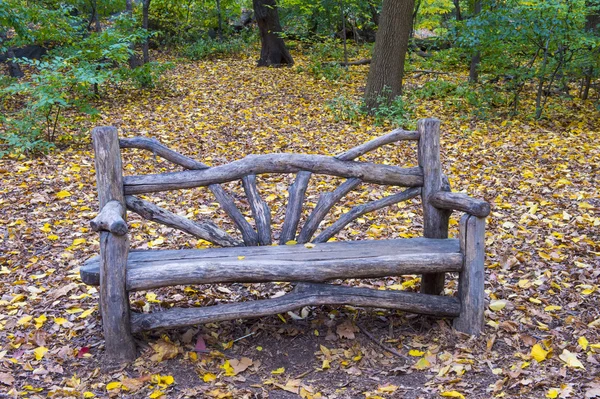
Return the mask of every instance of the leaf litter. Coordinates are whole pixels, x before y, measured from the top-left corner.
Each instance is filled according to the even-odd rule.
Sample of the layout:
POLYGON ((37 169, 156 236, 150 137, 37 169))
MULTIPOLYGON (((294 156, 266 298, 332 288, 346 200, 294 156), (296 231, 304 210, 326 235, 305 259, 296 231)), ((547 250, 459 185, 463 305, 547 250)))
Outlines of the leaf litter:
MULTIPOLYGON (((487 229, 486 290, 488 300, 486 333, 477 339, 453 333, 448 322, 399 312, 343 307, 307 308, 286 314, 252 320, 212 323, 190 330, 173 330, 139 335, 140 358, 130 366, 106 373, 102 365, 103 343, 97 302, 98 288, 85 286, 77 275, 82 261, 98 253, 98 237, 88 227, 97 210, 93 157, 89 143, 36 159, 0 159, 0 391, 12 396, 47 397, 253 398, 257 397, 350 398, 520 397, 600 398, 600 314, 598 310, 600 233, 598 111, 578 102, 569 113, 559 111, 542 121, 497 116, 484 121, 469 119, 434 100, 424 100, 415 106, 416 118, 433 116, 442 120, 442 161, 453 188, 492 203, 487 229), (381 344, 405 355, 402 359, 382 349, 356 327, 358 322, 381 344)), ((345 82, 317 81, 293 69, 256 69, 251 58, 180 63, 168 76, 163 89, 140 94, 116 90, 99 105, 101 113, 96 125, 116 125, 123 137, 152 136, 179 152, 215 166, 253 153, 294 152, 337 154, 390 130, 365 120, 338 122, 323 104, 342 93, 359 99, 367 68, 356 67, 345 82)), ((130 295, 133 311, 150 312, 177 306, 201 306, 279 296, 292 288, 286 283, 174 287, 130 295)), ((362 217, 336 236, 337 240, 419 237, 422 220, 418 200, 362 217)), ((149 200, 191 219, 209 218, 235 236, 235 228, 205 189, 148 195, 149 200)), ((202 248, 210 245, 130 214, 131 242, 136 248, 202 248)), ((272 176, 259 179, 259 189, 271 208, 275 232, 281 227, 290 176, 272 176)), ((125 174, 156 173, 178 169, 150 154, 134 151, 124 154, 125 174)), ((362 159, 406 166, 416 165, 415 148, 403 143, 375 151, 362 159)), ((334 219, 355 205, 390 194, 390 188, 364 185, 331 210, 334 219)), ((401 276, 396 278, 343 282, 378 289, 419 290, 419 276, 401 276)), ((307 208, 314 208, 320 192, 333 190, 341 179, 319 177, 307 190, 307 208)), ((225 184, 245 213, 249 209, 238 183, 225 184)), ((456 291, 456 279, 448 279, 447 294, 456 291)), ((421 84, 423 77, 407 80, 407 88, 421 84)), ((452 219, 450 233, 457 235, 457 220, 452 219)))

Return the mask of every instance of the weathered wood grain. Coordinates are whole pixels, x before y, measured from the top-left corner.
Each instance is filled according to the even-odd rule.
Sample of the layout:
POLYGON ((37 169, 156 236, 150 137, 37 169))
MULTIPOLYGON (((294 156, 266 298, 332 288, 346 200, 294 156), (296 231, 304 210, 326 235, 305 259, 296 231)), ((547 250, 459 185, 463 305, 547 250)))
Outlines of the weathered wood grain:
MULTIPOLYGON (((422 119, 418 121, 418 129, 420 136, 418 147, 419 151, 419 164, 422 169, 423 175, 422 203, 423 207, 424 236, 428 238, 448 238, 448 224, 450 215, 449 211, 437 209, 431 202, 432 195, 442 190, 443 183, 440 156, 440 121, 432 118, 427 119, 422 119)), ((421 288, 421 292, 427 294, 440 294, 444 286, 444 274, 433 274, 427 273, 422 276, 421 288)))
MULTIPOLYGON (((301 245, 238 247, 210 248, 206 249, 160 250, 134 250, 129 253, 127 270, 142 268, 150 268, 168 262, 175 262, 201 260, 205 261, 218 260, 237 261, 239 256, 243 256, 244 260, 255 261, 264 260, 279 261, 283 264, 290 261, 316 261, 361 258, 368 258, 400 254, 460 253, 459 240, 455 239, 439 239, 412 238, 408 239, 345 241, 340 241, 317 244, 313 247, 308 248, 301 245)), ((81 277, 83 282, 90 285, 99 285, 99 257, 96 256, 86 261, 80 269, 81 277)))
POLYGON ((127 224, 123 218, 124 214, 124 209, 119 201, 111 200, 104 206, 96 217, 90 221, 91 229, 97 232, 107 231, 119 236, 127 234, 128 230, 127 224))
POLYGON ((332 157, 317 155, 295 154, 267 154, 265 155, 250 155, 238 161, 223 165, 201 170, 192 170, 162 174, 130 176, 125 177, 124 189, 127 195, 197 187, 227 182, 239 179, 249 174, 278 173, 294 173, 305 170, 313 173, 330 175, 349 178, 357 177, 366 182, 388 185, 394 185, 412 187, 422 185, 423 181, 421 168, 402 168, 394 166, 377 164, 365 162, 342 161, 332 157))
POLYGON ((167 261, 160 263, 156 262, 150 267, 142 267, 127 270, 127 290, 142 290, 167 286, 233 282, 244 283, 278 281, 301 281, 320 282, 340 278, 369 278, 429 272, 459 271, 462 267, 462 254, 457 253, 431 254, 422 254, 401 254, 364 258, 358 257, 349 259, 315 260, 308 261, 298 260, 285 261, 268 259, 242 259, 167 261))
MULTIPOLYGON (((100 308, 105 341, 107 362, 118 364, 135 360, 136 354, 136 349, 130 329, 130 310, 128 294, 126 288, 126 276, 129 242, 127 234, 120 236, 107 232, 100 232, 100 308)), ((122 165, 117 130, 113 127, 98 127, 92 130, 92 138, 95 155, 95 163, 97 186, 100 209, 104 208, 109 202, 116 201, 121 205, 121 211, 125 209, 123 190, 122 165)))
POLYGON ((316 206, 310 214, 302 228, 297 240, 301 244, 309 242, 318 228, 322 221, 334 205, 342 198, 355 188, 361 184, 361 180, 357 178, 350 178, 345 181, 332 192, 323 193, 319 198, 316 206))
POLYGON ((306 171, 299 171, 293 183, 288 190, 288 199, 284 221, 281 232, 279 242, 280 245, 285 245, 285 243, 295 238, 299 221, 301 216, 302 208, 307 187, 312 174, 306 171))
MULTIPOLYGON (((127 139, 119 139, 120 148, 132 148, 149 150, 167 160, 190 170, 201 170, 210 168, 205 164, 176 152, 161 144, 158 140, 142 137, 127 139)), ((258 236, 246 219, 236 206, 231 196, 218 184, 212 184, 207 186, 215 197, 217 201, 225 212, 232 220, 242 235, 245 245, 252 246, 258 245, 258 236)))
POLYGON ((384 145, 403 140, 419 140, 419 131, 406 131, 402 129, 396 129, 382 136, 376 138, 368 142, 355 147, 343 153, 336 156, 336 158, 343 160, 352 160, 374 150, 384 145))
POLYGON ((169 161, 188 169, 198 170, 208 168, 208 166, 202 163, 170 149, 162 144, 157 140, 153 138, 139 137, 133 138, 123 138, 119 140, 120 148, 131 148, 147 150, 169 161))
POLYGON ((133 314, 132 329, 136 332, 161 328, 170 328, 244 318, 252 318, 287 312, 306 306, 337 305, 346 305, 395 309, 438 316, 456 316, 459 312, 459 304, 455 298, 420 294, 400 291, 385 291, 360 288, 311 284, 309 288, 305 290, 301 288, 294 292, 278 298, 197 308, 181 308, 146 314, 133 314))
POLYGON ((459 210, 478 217, 487 217, 490 213, 490 205, 485 201, 472 198, 465 194, 441 191, 432 195, 430 198, 431 203, 436 207, 440 209, 453 210, 459 210))
POLYGON ((478 335, 483 332, 484 326, 484 319, 485 297, 484 289, 485 271, 484 267, 485 253, 485 218, 481 218, 466 214, 461 218, 460 225, 460 232, 461 246, 464 251, 464 266, 459 275, 458 297, 461 305, 460 316, 454 320, 453 325, 456 330, 473 335, 478 335))
POLYGON ((402 192, 385 197, 380 199, 356 206, 342 216, 330 226, 320 233, 313 241, 316 243, 322 243, 327 241, 352 221, 365 214, 397 203, 411 199, 421 194, 421 187, 413 187, 402 192))
MULTIPOLYGON (((340 185, 337 189, 332 192, 322 194, 319 198, 317 205, 310 214, 298 237, 298 243, 304 243, 309 242, 322 221, 334 205, 342 198, 361 183, 360 178, 350 178, 340 185)), ((351 161, 356 158, 387 144, 403 140, 418 140, 420 133, 413 131, 405 131, 401 129, 396 129, 391 132, 360 145, 334 157, 343 161, 351 161)))
POLYGON ((209 221, 195 222, 185 217, 180 216, 165 209, 161 208, 150 202, 134 196, 125 196, 127 208, 137 213, 144 218, 185 232, 212 243, 223 246, 237 246, 243 243, 232 237, 213 223, 209 221))
POLYGON ((256 228, 258 236, 259 245, 271 245, 272 242, 271 237, 271 217, 270 210, 266 202, 262 200, 258 191, 256 180, 256 175, 248 175, 243 177, 242 181, 243 187, 252 211, 256 224, 256 228))
POLYGON ((212 184, 208 186, 211 191, 222 208, 232 220, 242 235, 245 246, 254 246, 258 245, 259 241, 258 235, 235 204, 232 197, 218 184, 212 184))

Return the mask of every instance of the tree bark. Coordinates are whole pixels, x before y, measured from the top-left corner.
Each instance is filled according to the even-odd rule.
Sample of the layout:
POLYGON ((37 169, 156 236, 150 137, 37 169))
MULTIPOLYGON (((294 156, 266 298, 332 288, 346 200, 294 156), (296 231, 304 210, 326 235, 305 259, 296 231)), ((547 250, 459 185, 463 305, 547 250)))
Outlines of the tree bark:
POLYGON ((258 24, 262 43, 261 54, 257 66, 271 66, 292 65, 294 62, 281 36, 282 30, 279 19, 276 0, 253 0, 254 11, 256 20, 258 24))
MULTIPOLYGON (((588 11, 590 10, 586 16, 585 30, 591 33, 597 33, 599 29, 600 25, 600 10, 593 8, 591 2, 586 2, 588 11)), ((591 84, 594 70, 594 66, 590 66, 585 70, 584 83, 584 87, 581 96, 582 100, 587 100, 589 96, 589 91, 591 84)), ((590 51, 594 53, 598 53, 598 49, 590 49, 590 51)))
POLYGON ((16 78, 20 78, 24 77, 24 74, 21 69, 19 64, 12 61, 10 60, 16 57, 13 49, 12 48, 8 48, 7 54, 7 58, 9 59, 7 62, 10 76, 16 78))
POLYGON ((148 20, 149 8, 151 0, 143 0, 143 18, 142 27, 146 32, 146 36, 145 40, 143 44, 143 63, 145 64, 149 62, 149 41, 148 24, 148 20))
POLYGON ((373 110, 379 105, 379 100, 382 96, 384 101, 390 102, 402 92, 402 80, 404 72, 404 63, 411 29, 414 0, 384 0, 381 15, 379 29, 376 36, 375 48, 366 86, 365 101, 368 109, 373 110))
MULTIPOLYGON (((480 51, 476 51, 472 56, 470 66, 469 82, 474 83, 478 83, 478 69, 481 58, 480 51)), ((477 0, 474 4, 474 15, 480 14, 481 10, 481 1, 477 0)))

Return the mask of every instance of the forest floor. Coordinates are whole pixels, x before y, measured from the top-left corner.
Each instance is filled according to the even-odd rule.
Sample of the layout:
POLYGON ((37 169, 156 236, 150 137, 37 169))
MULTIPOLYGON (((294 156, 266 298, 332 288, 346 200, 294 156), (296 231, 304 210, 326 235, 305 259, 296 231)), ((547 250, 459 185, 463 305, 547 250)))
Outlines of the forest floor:
MULTIPOLYGON (((324 104, 336 97, 360 98, 368 67, 353 67, 346 82, 335 83, 315 78, 294 68, 272 69, 254 67, 254 58, 179 62, 160 88, 149 92, 111 90, 100 104, 100 120, 88 123, 79 144, 36 159, 0 159, 0 397, 261 398, 492 398, 600 398, 600 145, 599 113, 591 104, 575 100, 555 100, 543 121, 501 114, 481 121, 441 100, 423 100, 415 105, 415 118, 436 117, 442 120, 442 163, 454 189, 488 201, 493 205, 486 232, 486 326, 484 335, 474 339, 452 331, 450 321, 390 311, 337 307, 307 308, 287 314, 136 335, 141 356, 133 365, 106 373, 97 290, 82 283, 77 272, 84 261, 99 252, 98 237, 88 226, 97 209, 93 160, 88 129, 94 125, 116 125, 122 137, 152 136, 175 150, 214 166, 254 153, 293 152, 337 154, 390 130, 363 118, 339 122, 324 104), (383 349, 381 345, 401 353, 401 357, 383 349)), ((131 294, 134 311, 154 311, 175 306, 197 306, 270 297, 290 291, 287 283, 178 287, 131 294)), ((419 201, 369 214, 353 223, 335 239, 369 239, 419 236, 421 227, 419 201)), ((149 196, 166 209, 195 218, 209 218, 233 234, 237 231, 205 189, 197 189, 149 196)), ((207 244, 130 215, 132 246, 139 248, 174 248, 201 247, 207 244)), ((260 178, 259 187, 272 211, 275 237, 281 225, 289 176, 260 178)), ((150 154, 130 150, 124 158, 125 174, 153 173, 176 169, 150 154)), ((415 144, 401 143, 378 150, 364 159, 407 166, 416 164, 415 144)), ((369 186, 357 189, 331 213, 338 216, 353 205, 385 196, 392 188, 369 186)), ((385 289, 419 290, 419 275, 345 283, 385 289)), ((314 179, 307 193, 308 210, 314 206, 319 192, 332 190, 340 179, 314 179)), ((410 75, 405 83, 408 91, 429 79, 465 79, 464 75, 410 75)), ((226 185, 247 212, 239 183, 226 185)), ((447 295, 456 291, 456 278, 448 279, 447 295)), ((451 223, 451 235, 457 235, 456 218, 451 223)))

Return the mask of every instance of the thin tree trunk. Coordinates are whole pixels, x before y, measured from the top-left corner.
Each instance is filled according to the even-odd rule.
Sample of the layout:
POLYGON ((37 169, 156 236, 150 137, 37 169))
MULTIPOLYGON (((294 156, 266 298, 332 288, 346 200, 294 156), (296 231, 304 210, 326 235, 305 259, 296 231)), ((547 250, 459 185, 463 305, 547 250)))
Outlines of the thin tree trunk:
MULTIPOLYGON (((474 83, 478 83, 478 69, 480 62, 481 58, 480 51, 476 51, 472 56, 470 65, 469 82, 474 83)), ((474 15, 480 14, 481 10, 481 0, 477 0, 474 4, 474 15)), ((455 2, 458 3, 458 0, 455 2)))
POLYGON ((536 109, 535 118, 538 119, 541 117, 542 111, 542 102, 543 90, 545 79, 545 73, 546 67, 548 63, 548 51, 549 41, 547 40, 545 45, 541 70, 539 78, 538 88, 536 96, 536 109))
POLYGON ((143 63, 145 64, 149 62, 149 39, 148 24, 148 20, 149 8, 151 0, 143 0, 143 17, 142 26, 146 33, 146 37, 144 41, 142 50, 143 54, 143 63))
POLYGON ((258 62, 257 66, 271 66, 292 65, 294 62, 281 36, 282 30, 279 19, 276 0, 253 0, 254 14, 259 27, 262 45, 260 58, 258 62))
POLYGON ((89 29, 93 23, 94 25, 94 31, 97 32, 101 32, 101 28, 97 4, 97 0, 90 0, 90 5, 92 9, 92 12, 89 25, 88 24, 88 29, 89 29))
POLYGON ((7 62, 9 71, 9 74, 11 77, 20 78, 24 77, 24 74, 21 69, 19 64, 12 61, 10 59, 16 58, 15 55, 14 51, 12 48, 8 48, 7 52, 7 56, 8 60, 7 62))
POLYGON ((379 99, 383 97, 383 100, 389 102, 401 94, 402 90, 402 82, 404 71, 404 63, 410 34, 412 26, 412 20, 414 5, 414 0, 384 0, 381 15, 379 29, 377 33, 375 47, 365 92, 365 102, 368 109, 372 112, 380 103, 379 99))
POLYGON ((218 16, 218 38, 219 42, 222 42, 223 38, 222 33, 222 15, 221 4, 220 0, 216 0, 218 16))
MULTIPOLYGON (((340 16, 342 24, 342 35, 344 51, 344 62, 347 67, 348 60, 347 43, 346 25, 345 22, 345 17, 343 7, 343 0, 340 0, 339 3, 340 12, 340 16)), ((356 36, 355 39, 356 41, 356 36)))
MULTIPOLYGON (((586 19, 585 30, 591 33, 597 33, 599 28, 600 22, 600 10, 591 7, 591 2, 587 2, 587 9, 591 11, 586 15, 586 19)), ((589 66, 586 70, 584 77, 584 85, 581 97, 583 100, 587 100, 589 96, 589 91, 591 86, 594 70, 594 66, 589 66)), ((597 56, 598 50, 597 48, 595 49, 588 50, 597 56)))
POLYGON ((460 5, 460 1, 458 0, 453 0, 455 8, 455 11, 456 21, 462 21, 462 17, 460 5))

